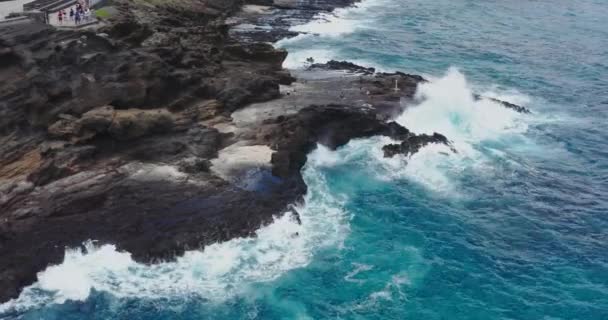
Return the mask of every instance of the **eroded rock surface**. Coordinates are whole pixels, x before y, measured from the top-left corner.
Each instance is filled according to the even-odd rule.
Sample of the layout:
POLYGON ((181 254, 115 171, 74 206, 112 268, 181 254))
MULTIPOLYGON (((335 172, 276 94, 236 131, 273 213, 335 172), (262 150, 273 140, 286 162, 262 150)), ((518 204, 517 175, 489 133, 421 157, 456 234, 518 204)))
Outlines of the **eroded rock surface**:
POLYGON ((228 118, 231 112, 249 104, 279 97, 279 84, 294 81, 280 66, 287 53, 262 43, 239 43, 229 38, 224 17, 240 8, 241 0, 199 0, 167 4, 124 1, 115 1, 118 14, 104 27, 95 31, 65 31, 30 22, 3 26, 0 31, 0 183, 0 301, 16 296, 22 287, 33 282, 37 271, 62 260, 64 248, 79 246, 86 238, 115 243, 122 249, 130 251, 138 261, 149 262, 159 258, 169 259, 189 248, 250 234, 284 209, 285 203, 294 201, 294 195, 261 196, 254 191, 244 190, 210 172, 210 160, 217 157, 219 150, 232 142, 229 135, 220 132, 204 121, 228 118))
POLYGON ((391 120, 411 102, 422 77, 401 73, 385 74, 343 61, 313 65, 309 70, 289 71, 281 67, 287 53, 263 42, 286 36, 289 24, 309 19, 316 14, 354 3, 349 0, 306 1, 274 0, 208 0, 180 1, 165 5, 156 2, 115 0, 118 14, 102 29, 94 31, 61 31, 34 22, 0 27, 0 242, 0 302, 17 296, 22 288, 35 281, 37 272, 63 259, 65 247, 76 247, 90 239, 115 244, 121 250, 128 250, 137 261, 149 263, 162 259, 172 259, 186 250, 249 235, 300 200, 307 190, 300 172, 308 154, 319 142, 334 150, 354 138, 385 134, 396 142, 383 148, 387 156, 410 155, 429 143, 450 144, 444 135, 416 135, 391 120), (245 21, 274 21, 273 33, 254 28, 245 32, 236 26, 229 33, 226 17, 239 12, 230 19, 232 26, 245 21))

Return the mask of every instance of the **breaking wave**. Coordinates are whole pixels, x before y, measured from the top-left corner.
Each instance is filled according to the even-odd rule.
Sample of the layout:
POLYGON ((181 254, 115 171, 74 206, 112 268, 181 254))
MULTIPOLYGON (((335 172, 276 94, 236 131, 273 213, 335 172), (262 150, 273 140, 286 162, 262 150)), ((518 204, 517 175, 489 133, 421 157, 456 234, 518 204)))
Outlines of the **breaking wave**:
POLYGON ((358 3, 353 6, 343 8, 339 8, 330 13, 321 13, 309 22, 304 24, 292 26, 289 31, 301 32, 303 36, 311 35, 335 37, 340 36, 354 32, 358 28, 366 25, 366 21, 362 19, 369 10, 374 10, 374 8, 382 5, 387 1, 383 0, 366 0, 358 3))
POLYGON ((440 144, 432 144, 423 148, 418 152, 408 157, 398 156, 391 158, 385 158, 381 146, 396 142, 386 137, 376 137, 354 140, 338 151, 330 151, 322 147, 317 151, 316 164, 334 166, 357 163, 371 172, 371 175, 384 181, 395 180, 408 180, 419 184, 428 189, 452 196, 459 196, 460 183, 465 175, 485 176, 489 179, 496 174, 501 174, 501 163, 518 166, 519 164, 508 151, 516 144, 519 148, 528 141, 523 136, 527 131, 529 123, 534 117, 515 112, 488 98, 498 99, 526 105, 529 100, 526 96, 514 92, 484 91, 483 97, 489 97, 476 100, 473 88, 467 81, 465 76, 456 68, 451 68, 444 75, 418 87, 414 102, 395 120, 416 134, 425 134, 441 133, 449 139, 458 153, 453 152, 450 147, 440 144))
POLYGON ((432 189, 444 191, 453 191, 457 186, 453 183, 466 171, 472 171, 476 174, 491 174, 495 166, 495 157, 507 156, 503 149, 513 139, 519 139, 528 129, 526 116, 507 108, 488 98, 496 98, 515 103, 525 103, 530 100, 524 96, 511 92, 507 95, 487 92, 479 99, 475 97, 473 90, 463 74, 457 68, 450 68, 444 76, 419 85, 415 96, 416 104, 407 108, 395 121, 418 134, 431 134, 435 132, 445 135, 458 152, 454 153, 442 145, 431 145, 407 159, 407 166, 394 162, 387 163, 403 168, 404 175, 432 189))
MULTIPOLYGON (((283 66, 287 68, 300 68, 306 65, 308 58, 312 57, 317 63, 323 63, 333 59, 342 59, 333 46, 311 49, 308 47, 299 47, 299 43, 306 43, 308 38, 315 37, 323 39, 341 37, 361 29, 368 28, 374 24, 373 15, 369 15, 379 8, 378 7, 386 5, 389 1, 383 0, 364 0, 353 6, 337 9, 329 13, 320 13, 307 23, 290 27, 290 31, 301 33, 298 36, 281 40, 274 45, 277 47, 282 48, 295 46, 295 50, 289 50, 290 53, 284 62, 283 66)), ((366 61, 351 58, 348 60, 363 65, 367 64, 366 61)))
MULTIPOLYGON (((421 103, 408 109, 396 120, 401 124, 405 126, 414 132, 431 134, 435 132, 442 133, 457 143, 465 142, 474 143, 490 139, 495 139, 506 133, 519 132, 525 132, 527 128, 524 122, 518 121, 521 117, 518 113, 511 110, 494 101, 487 99, 475 99, 474 94, 464 75, 457 68, 450 68, 444 76, 427 83, 420 84, 414 97, 421 103)), ((493 98, 502 98, 494 94, 493 98)))
POLYGON ((315 167, 332 165, 325 158, 328 153, 323 147, 310 154, 308 163, 303 171, 305 181, 310 188, 305 198, 305 204, 294 208, 299 215, 302 224, 297 223, 293 211, 276 218, 273 223, 257 231, 255 237, 234 239, 226 242, 209 245, 202 250, 188 251, 175 261, 148 265, 135 262, 129 252, 119 251, 112 245, 96 245, 94 241, 87 242, 84 249, 67 249, 63 263, 49 267, 38 274, 38 281, 25 289, 19 297, 0 306, 0 315, 22 312, 53 303, 60 304, 70 300, 79 301, 87 299, 93 290, 109 293, 117 298, 127 298, 131 297, 151 299, 180 296, 194 296, 211 301, 222 301, 246 292, 252 284, 274 280, 288 270, 306 266, 317 250, 329 246, 339 246, 349 231, 349 217, 343 209, 344 199, 332 196, 328 189, 323 173, 315 167))

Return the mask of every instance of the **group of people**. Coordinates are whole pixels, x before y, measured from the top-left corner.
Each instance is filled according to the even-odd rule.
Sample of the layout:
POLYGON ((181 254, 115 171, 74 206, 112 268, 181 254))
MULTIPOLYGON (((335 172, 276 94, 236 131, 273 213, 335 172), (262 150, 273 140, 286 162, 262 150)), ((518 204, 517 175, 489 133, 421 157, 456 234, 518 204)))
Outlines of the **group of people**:
POLYGON ((75 7, 70 7, 69 13, 64 9, 59 11, 57 14, 59 24, 63 24, 64 21, 69 21, 75 23, 76 25, 90 21, 92 13, 90 9, 86 5, 79 1, 75 7))

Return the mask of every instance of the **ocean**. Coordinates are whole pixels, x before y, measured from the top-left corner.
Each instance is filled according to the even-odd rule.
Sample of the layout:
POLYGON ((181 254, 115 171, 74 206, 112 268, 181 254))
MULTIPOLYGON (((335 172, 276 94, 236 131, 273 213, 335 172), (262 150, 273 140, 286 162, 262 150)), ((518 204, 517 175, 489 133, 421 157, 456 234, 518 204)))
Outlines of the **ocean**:
POLYGON ((331 59, 348 60, 382 70, 421 74, 432 81, 418 87, 417 102, 395 120, 417 133, 442 133, 452 140, 458 154, 434 144, 409 158, 384 159, 381 148, 387 138, 358 139, 333 152, 321 145, 309 155, 303 174, 309 190, 304 203, 297 207, 301 225, 288 214, 258 231, 257 236, 208 246, 204 251, 190 251, 176 261, 147 266, 135 263, 128 253, 90 243, 86 254, 77 249, 69 251, 63 264, 47 268, 19 298, 0 306, 0 318, 45 319, 535 319, 608 319, 608 57, 608 3, 602 0, 531 0, 509 1, 487 0, 365 0, 356 7, 343 9, 292 29, 307 33, 276 44, 290 51, 285 67, 303 68, 309 56, 320 62, 331 59), (493 103, 472 99, 476 93, 527 106, 533 114, 519 114, 493 103))

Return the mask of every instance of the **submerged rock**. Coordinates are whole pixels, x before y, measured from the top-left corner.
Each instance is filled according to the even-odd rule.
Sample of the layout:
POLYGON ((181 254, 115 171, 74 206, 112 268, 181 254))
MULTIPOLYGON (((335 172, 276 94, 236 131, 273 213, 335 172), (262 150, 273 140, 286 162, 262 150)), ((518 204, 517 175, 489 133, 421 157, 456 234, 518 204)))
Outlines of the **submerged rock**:
POLYGON ((485 97, 481 95, 475 93, 474 97, 476 100, 487 99, 491 101, 495 102, 507 108, 523 114, 530 114, 531 112, 528 108, 511 103, 510 102, 498 99, 489 97, 485 97))

